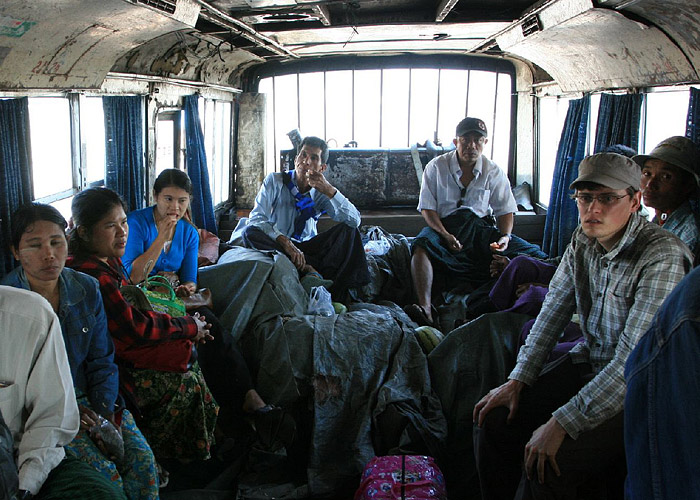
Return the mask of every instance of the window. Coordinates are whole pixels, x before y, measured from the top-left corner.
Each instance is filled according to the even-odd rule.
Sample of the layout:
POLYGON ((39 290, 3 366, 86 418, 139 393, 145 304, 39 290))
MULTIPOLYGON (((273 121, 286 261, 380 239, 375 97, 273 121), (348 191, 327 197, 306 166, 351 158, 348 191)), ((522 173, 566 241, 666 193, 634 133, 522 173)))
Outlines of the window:
POLYGON ((646 118, 643 129, 644 141, 640 141, 640 153, 648 153, 665 138, 673 136, 685 136, 689 99, 689 89, 685 87, 663 87, 654 89, 646 95, 644 107, 646 118))
POLYGON ((169 111, 160 111, 158 115, 156 130, 156 149, 155 172, 156 178, 164 169, 175 168, 184 169, 184 130, 181 124, 182 110, 171 110, 169 111))
POLYGON ((328 141, 331 148, 342 147, 353 142, 360 148, 407 148, 416 143, 422 144, 429 140, 451 147, 456 125, 466 115, 483 118, 489 129, 489 143, 484 152, 505 170, 509 167, 511 118, 512 78, 510 73, 495 71, 422 67, 394 67, 381 69, 358 69, 289 74, 262 78, 257 90, 267 94, 267 132, 266 173, 288 167, 278 165, 280 151, 293 147, 286 133, 298 127, 302 136, 316 135, 328 141))
POLYGON ((216 205, 229 199, 230 185, 230 163, 231 155, 230 151, 231 141, 231 103, 212 99, 204 99, 199 105, 200 119, 203 130, 208 171, 213 204, 216 205))
POLYGON ((101 97, 88 97, 76 94, 70 94, 64 97, 37 97, 29 98, 29 119, 32 165, 33 195, 36 201, 53 205, 68 219, 71 214, 70 207, 73 195, 85 186, 103 185, 105 174, 105 153, 104 120, 101 97))
POLYGON ((559 142, 567 114, 570 99, 562 97, 543 97, 538 100, 538 117, 537 122, 539 143, 538 144, 538 158, 539 172, 537 178, 539 196, 538 201, 545 206, 549 204, 551 189, 559 142))

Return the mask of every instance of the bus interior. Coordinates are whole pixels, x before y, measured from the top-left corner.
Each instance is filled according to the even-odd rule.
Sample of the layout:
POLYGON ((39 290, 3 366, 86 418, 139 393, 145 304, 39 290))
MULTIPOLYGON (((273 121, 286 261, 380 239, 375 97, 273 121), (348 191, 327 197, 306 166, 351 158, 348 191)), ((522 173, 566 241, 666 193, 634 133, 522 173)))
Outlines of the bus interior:
MULTIPOLYGON (((218 237, 223 249, 241 218, 248 216, 266 174, 292 169, 298 137, 318 136, 330 144, 327 177, 362 212, 362 224, 406 239, 416 236, 425 223, 417 207, 422 170, 431 159, 453 148, 455 125, 467 115, 483 119, 490 134, 484 153, 506 173, 518 203, 514 233, 554 256, 561 255, 573 229, 548 218, 561 192, 559 171, 612 144, 624 144, 645 155, 667 136, 700 137, 700 1, 690 0, 3 0, 0 5, 0 166, 3 204, 0 208, 3 248, 8 240, 12 212, 21 202, 36 201, 53 205, 68 219, 74 194, 93 186, 114 188, 133 210, 153 204, 152 182, 163 169, 178 168, 196 178, 194 222, 218 237)), ((193 467, 201 477, 174 478, 162 498, 235 498, 236 484, 247 463, 243 461, 209 476, 193 467)), ((347 498, 321 481, 327 472, 317 450, 305 490, 248 489, 237 498, 347 498)), ((4 274, 15 266, 10 252, 2 248, 4 274)), ((333 225, 329 218, 320 218, 320 230, 333 225)), ((242 309, 228 307, 226 315, 242 309)), ((269 486, 279 478, 266 477, 269 486)))

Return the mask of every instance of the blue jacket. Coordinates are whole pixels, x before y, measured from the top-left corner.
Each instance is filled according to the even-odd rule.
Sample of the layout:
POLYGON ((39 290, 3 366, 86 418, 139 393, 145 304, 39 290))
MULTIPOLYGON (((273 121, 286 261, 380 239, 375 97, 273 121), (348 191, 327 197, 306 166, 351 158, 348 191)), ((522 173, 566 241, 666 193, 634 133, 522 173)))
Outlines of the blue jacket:
MULTIPOLYGON (((97 280, 87 275, 65 267, 59 278, 59 307, 58 314, 76 393, 87 395, 93 410, 104 415, 112 413, 118 394, 118 369, 114 361, 114 346, 107 328, 107 322, 97 280)), ((2 279, 2 284, 30 290, 30 286, 23 269, 20 265, 2 279)))

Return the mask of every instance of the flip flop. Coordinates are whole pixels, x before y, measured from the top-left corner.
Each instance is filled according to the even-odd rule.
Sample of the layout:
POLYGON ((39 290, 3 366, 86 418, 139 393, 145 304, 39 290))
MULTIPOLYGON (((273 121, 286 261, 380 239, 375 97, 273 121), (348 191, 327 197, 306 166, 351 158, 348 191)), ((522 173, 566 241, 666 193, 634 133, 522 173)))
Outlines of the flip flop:
POLYGON ((431 304, 431 313, 434 319, 431 321, 426 315, 423 309, 417 304, 412 304, 405 306, 404 310, 409 317, 411 319, 420 326, 425 326, 436 327, 437 311, 431 304))
POLYGON ((293 417, 281 408, 274 405, 267 405, 253 412, 253 422, 260 442, 266 449, 271 450, 278 448, 280 443, 287 449, 293 444, 296 434, 296 425, 293 417))

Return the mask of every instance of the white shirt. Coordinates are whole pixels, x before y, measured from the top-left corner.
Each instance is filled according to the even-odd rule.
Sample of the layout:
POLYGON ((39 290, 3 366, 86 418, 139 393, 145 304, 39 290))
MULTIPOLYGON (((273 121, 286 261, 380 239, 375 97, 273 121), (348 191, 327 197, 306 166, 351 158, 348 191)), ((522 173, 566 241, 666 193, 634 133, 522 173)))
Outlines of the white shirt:
POLYGON ((65 456, 63 446, 70 443, 79 430, 79 415, 68 362, 59 321, 48 302, 36 293, 7 286, 0 286, 0 383, 0 410, 13 437, 17 458, 20 488, 37 494, 51 470, 57 466, 65 456))
POLYGON ((474 178, 467 188, 460 207, 456 207, 463 188, 460 178, 462 174, 456 150, 436 157, 426 165, 423 175, 418 207, 419 211, 426 209, 435 210, 441 219, 462 208, 471 209, 477 216, 482 217, 489 215, 499 216, 517 211, 517 205, 511 190, 509 180, 503 171, 492 161, 482 155, 478 159, 473 170, 474 178))
MULTIPOLYGON (((294 223, 298 214, 295 204, 296 200, 284 183, 284 173, 270 173, 265 179, 261 188, 256 197, 255 205, 246 224, 257 227, 274 240, 282 234, 290 238, 294 233, 294 223)), ((361 220, 360 214, 356 207, 337 189, 333 198, 329 198, 312 187, 309 193, 314 202, 317 212, 323 210, 334 220, 354 228, 359 227, 361 220)), ((309 218, 299 240, 305 241, 317 235, 317 221, 313 218, 309 218)))

